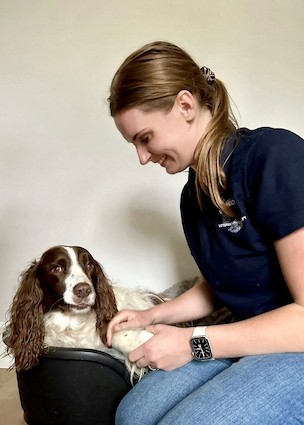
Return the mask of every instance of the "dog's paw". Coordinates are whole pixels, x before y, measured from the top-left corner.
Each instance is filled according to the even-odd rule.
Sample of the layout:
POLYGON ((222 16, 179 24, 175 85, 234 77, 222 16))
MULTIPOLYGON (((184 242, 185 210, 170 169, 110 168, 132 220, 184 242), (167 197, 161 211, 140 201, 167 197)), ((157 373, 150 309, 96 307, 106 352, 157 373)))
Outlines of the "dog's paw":
POLYGON ((142 329, 127 329, 125 330, 119 331, 113 335, 112 342, 112 347, 122 352, 127 354, 135 349, 150 339, 154 335, 149 332, 142 329))

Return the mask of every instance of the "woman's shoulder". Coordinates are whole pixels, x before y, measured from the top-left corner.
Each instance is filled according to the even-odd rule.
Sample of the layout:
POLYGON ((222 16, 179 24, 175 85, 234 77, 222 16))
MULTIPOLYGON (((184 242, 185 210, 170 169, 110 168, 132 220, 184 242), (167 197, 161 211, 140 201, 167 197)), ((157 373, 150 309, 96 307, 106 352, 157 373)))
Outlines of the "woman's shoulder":
POLYGON ((288 129, 267 127, 261 127, 256 129, 240 128, 236 133, 236 138, 240 141, 244 143, 251 144, 255 144, 255 148, 262 147, 272 146, 275 142, 277 147, 280 145, 285 146, 286 144, 302 142, 304 141, 301 137, 288 129))
POLYGON ((237 132, 237 140, 238 142, 236 151, 238 151, 238 155, 242 156, 245 161, 249 164, 253 161, 257 167, 257 163, 271 160, 272 158, 276 160, 280 159, 285 160, 292 159, 300 155, 303 161, 304 149, 304 141, 300 136, 289 130, 281 128, 262 127, 252 130, 245 128, 240 128, 237 132))
POLYGON ((239 184, 238 189, 243 191, 246 201, 246 205, 250 206, 251 212, 255 219, 270 236, 274 241, 303 226, 303 217, 304 205, 303 200, 304 178, 304 140, 293 132, 285 129, 262 128, 255 130, 245 130, 240 140, 240 148, 239 152, 244 151, 235 159, 232 178, 235 185, 239 184))

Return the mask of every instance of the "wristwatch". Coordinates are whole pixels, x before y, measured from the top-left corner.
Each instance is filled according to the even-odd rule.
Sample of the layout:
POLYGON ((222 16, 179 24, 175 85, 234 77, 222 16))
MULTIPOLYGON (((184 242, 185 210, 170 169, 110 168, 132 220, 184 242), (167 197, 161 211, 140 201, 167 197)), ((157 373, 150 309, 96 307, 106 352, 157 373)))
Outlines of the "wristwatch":
POLYGON ((206 327, 208 326, 197 326, 199 327, 195 327, 192 336, 190 340, 190 344, 193 358, 196 360, 201 361, 210 360, 214 360, 210 341, 206 334, 206 327))

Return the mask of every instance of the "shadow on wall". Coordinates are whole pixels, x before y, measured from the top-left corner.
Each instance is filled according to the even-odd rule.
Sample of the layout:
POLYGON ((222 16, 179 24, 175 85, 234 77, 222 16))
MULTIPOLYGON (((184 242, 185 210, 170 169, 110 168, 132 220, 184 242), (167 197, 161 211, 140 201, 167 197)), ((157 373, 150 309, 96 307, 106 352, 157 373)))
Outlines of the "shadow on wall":
POLYGON ((171 261, 175 269, 175 273, 178 278, 183 278, 196 275, 198 270, 189 250, 186 240, 184 236, 181 224, 176 216, 171 216, 160 210, 156 210, 147 206, 136 205, 130 207, 127 218, 132 231, 135 231, 152 246, 154 245, 156 249, 161 247, 160 254, 164 253, 171 257, 171 261))

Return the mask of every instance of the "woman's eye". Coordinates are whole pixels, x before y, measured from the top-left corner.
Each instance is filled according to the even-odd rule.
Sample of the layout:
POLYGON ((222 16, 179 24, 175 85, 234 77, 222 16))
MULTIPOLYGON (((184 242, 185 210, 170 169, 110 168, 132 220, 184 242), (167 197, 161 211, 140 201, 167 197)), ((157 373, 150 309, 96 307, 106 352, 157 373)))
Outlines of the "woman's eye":
POLYGON ((150 138, 149 136, 145 136, 141 138, 141 143, 143 144, 147 144, 149 142, 150 138))

